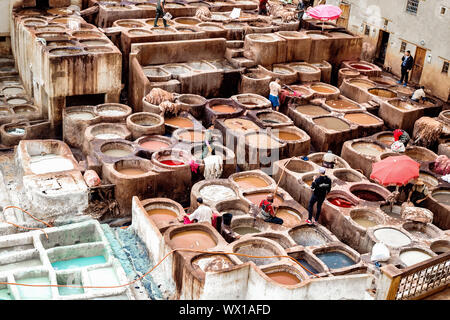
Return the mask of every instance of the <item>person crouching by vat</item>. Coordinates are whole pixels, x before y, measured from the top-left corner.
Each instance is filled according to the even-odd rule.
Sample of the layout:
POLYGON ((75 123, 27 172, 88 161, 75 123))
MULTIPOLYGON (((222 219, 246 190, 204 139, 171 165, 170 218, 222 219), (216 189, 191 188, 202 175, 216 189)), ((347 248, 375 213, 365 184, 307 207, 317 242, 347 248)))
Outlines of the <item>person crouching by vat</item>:
POLYGON ((273 206, 274 197, 273 194, 269 194, 266 199, 263 199, 260 203, 259 207, 260 211, 260 214, 263 218, 265 222, 273 223, 278 224, 283 224, 283 220, 280 218, 276 217, 273 206))
POLYGON ((269 99, 272 105, 272 109, 276 111, 280 110, 279 109, 280 104, 279 99, 279 94, 281 90, 281 82, 279 78, 276 78, 275 81, 270 82, 269 85, 270 92, 269 97, 269 99))
POLYGON ((323 167, 333 169, 336 163, 336 155, 333 154, 331 150, 330 150, 323 156, 323 160, 322 165, 323 167))
POLYGON ((212 223, 213 213, 212 209, 209 207, 203 204, 203 200, 200 196, 198 199, 197 197, 197 202, 200 204, 198 208, 192 213, 188 216, 185 212, 184 214, 185 220, 186 223, 186 218, 190 221, 187 223, 193 222, 207 222, 212 223))
POLYGON ((313 181, 311 185, 311 189, 313 189, 313 193, 310 199, 308 209, 309 215, 306 221, 309 225, 311 224, 315 224, 319 219, 321 208, 326 196, 331 190, 331 179, 325 175, 326 171, 325 167, 320 167, 319 170, 320 175, 313 181), (317 201, 317 212, 313 223, 313 206, 317 201))
POLYGON ((259 0, 258 13, 260 15, 266 15, 267 17, 267 5, 266 7, 268 0, 259 0))

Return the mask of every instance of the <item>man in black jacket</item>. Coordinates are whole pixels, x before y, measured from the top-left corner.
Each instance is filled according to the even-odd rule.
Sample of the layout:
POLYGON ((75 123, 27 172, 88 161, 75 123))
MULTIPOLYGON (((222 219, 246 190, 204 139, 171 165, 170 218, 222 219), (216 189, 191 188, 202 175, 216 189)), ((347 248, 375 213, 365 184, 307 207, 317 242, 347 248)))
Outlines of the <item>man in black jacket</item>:
POLYGON ((406 88, 408 81, 408 74, 411 69, 412 69, 414 60, 410 53, 410 50, 408 50, 402 58, 401 71, 401 77, 399 81, 397 83, 401 84, 404 81, 403 87, 404 85, 406 88))
POLYGON ((331 189, 331 179, 325 175, 326 170, 324 167, 320 167, 319 170, 320 176, 318 177, 312 182, 311 187, 313 189, 313 193, 310 199, 308 209, 309 215, 306 221, 309 224, 316 223, 319 219, 320 211, 321 213, 321 208, 326 196, 331 189), (313 206, 317 201, 317 211, 316 216, 313 223, 312 221, 313 211, 313 206))

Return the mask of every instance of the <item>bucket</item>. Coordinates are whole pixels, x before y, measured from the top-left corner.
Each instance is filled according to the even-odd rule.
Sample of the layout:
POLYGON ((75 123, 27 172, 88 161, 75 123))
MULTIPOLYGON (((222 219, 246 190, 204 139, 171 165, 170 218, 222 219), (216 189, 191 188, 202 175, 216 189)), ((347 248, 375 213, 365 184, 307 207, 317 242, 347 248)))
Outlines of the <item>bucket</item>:
POLYGON ((224 213, 222 216, 222 220, 224 225, 229 226, 230 226, 232 218, 233 215, 230 213, 224 213))

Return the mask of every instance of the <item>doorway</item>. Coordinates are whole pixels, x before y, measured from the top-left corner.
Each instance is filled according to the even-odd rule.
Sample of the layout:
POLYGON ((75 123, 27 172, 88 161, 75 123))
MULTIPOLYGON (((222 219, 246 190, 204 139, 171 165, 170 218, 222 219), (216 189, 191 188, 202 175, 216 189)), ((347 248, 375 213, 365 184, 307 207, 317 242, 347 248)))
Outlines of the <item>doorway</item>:
POLYGON ((419 84, 423 69, 426 53, 427 50, 423 48, 417 46, 414 58, 414 65, 412 69, 411 74, 410 81, 415 84, 419 84))
POLYGON ((342 13, 340 17, 339 17, 337 21, 337 25, 340 27, 345 27, 343 28, 348 29, 349 20, 350 12, 350 4, 343 2, 341 2, 339 6, 342 11, 342 13))
POLYGON ((375 63, 379 64, 383 66, 385 61, 387 48, 389 42, 390 34, 390 33, 383 30, 380 30, 378 39, 376 55, 375 59, 375 63))

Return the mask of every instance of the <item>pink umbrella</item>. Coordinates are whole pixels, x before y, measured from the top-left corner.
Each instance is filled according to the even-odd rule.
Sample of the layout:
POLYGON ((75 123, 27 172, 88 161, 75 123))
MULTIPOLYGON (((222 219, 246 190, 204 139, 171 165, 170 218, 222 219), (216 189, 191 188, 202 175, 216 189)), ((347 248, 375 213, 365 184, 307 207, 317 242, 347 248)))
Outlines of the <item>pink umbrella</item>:
MULTIPOLYGON (((339 7, 331 5, 319 5, 317 6, 308 8, 307 13, 310 16, 321 21, 325 21, 334 20, 338 18, 342 14, 342 10, 339 7)), ((322 29, 323 31, 323 26, 322 29)))

